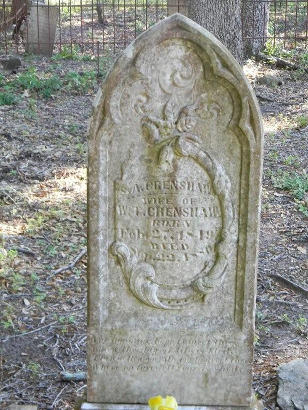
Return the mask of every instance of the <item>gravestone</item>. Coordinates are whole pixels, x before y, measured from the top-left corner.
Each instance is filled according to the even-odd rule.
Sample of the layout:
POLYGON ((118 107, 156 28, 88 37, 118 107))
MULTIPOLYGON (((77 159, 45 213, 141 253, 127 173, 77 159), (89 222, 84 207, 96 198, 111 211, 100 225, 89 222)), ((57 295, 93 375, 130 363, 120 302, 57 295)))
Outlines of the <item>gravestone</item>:
POLYGON ((43 3, 35 2, 29 6, 29 13, 24 30, 25 48, 26 52, 35 54, 48 56, 52 55, 54 46, 59 9, 56 5, 45 4, 43 3))
POLYGON ((239 65, 224 46, 208 32, 182 15, 175 14, 151 28, 135 40, 115 63, 96 99, 90 128, 89 149, 88 215, 89 228, 88 363, 87 402, 82 409, 137 409, 146 404, 149 397, 157 395, 173 395, 181 406, 250 407, 254 329, 255 284, 262 150, 262 126, 256 99, 239 65))

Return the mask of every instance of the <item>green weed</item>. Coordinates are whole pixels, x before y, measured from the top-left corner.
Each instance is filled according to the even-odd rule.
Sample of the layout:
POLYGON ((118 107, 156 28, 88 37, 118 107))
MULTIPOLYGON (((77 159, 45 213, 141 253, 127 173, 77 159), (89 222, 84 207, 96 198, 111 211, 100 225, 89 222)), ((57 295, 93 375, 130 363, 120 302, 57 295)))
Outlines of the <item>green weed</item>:
POLYGON ((96 75, 94 71, 89 71, 81 74, 76 72, 70 72, 65 75, 64 80, 64 84, 66 89, 70 91, 78 94, 79 93, 83 93, 88 92, 91 88, 93 89, 96 83, 96 75))
POLYGON ((84 143, 80 143, 76 144, 76 149, 79 155, 83 155, 86 151, 86 144, 84 143))
POLYGON ((1 323, 4 329, 8 329, 10 328, 14 329, 14 323, 11 317, 7 318, 6 320, 2 320, 1 323))
POLYGON ((299 200, 303 199, 305 194, 308 190, 308 175, 305 173, 301 174, 297 173, 282 172, 277 175, 272 177, 272 182, 275 187, 279 189, 289 191, 293 197, 299 200))
POLYGON ((307 67, 308 65, 308 52, 304 52, 300 54, 299 60, 301 65, 305 67, 307 67))
POLYGON ((50 59, 53 61, 66 60, 68 59, 76 61, 91 61, 96 58, 94 57, 96 56, 85 54, 83 54, 82 49, 77 45, 71 45, 73 46, 68 45, 64 45, 59 53, 54 54, 54 56, 50 59))
POLYGON ((256 314, 255 312, 256 320, 261 321, 265 319, 265 316, 263 312, 262 312, 258 309, 256 309, 256 314))
POLYGON ((70 134, 76 135, 77 133, 79 128, 78 124, 72 123, 68 125, 68 130, 70 134))
POLYGON ((282 321, 287 322, 285 323, 291 324, 292 322, 291 318, 286 314, 283 314, 281 317, 282 321))
POLYGON ((304 115, 297 117, 296 121, 298 129, 299 128, 304 128, 308 126, 308 116, 304 115))
POLYGON ((16 105, 18 101, 18 99, 16 95, 11 92, 0 92, 0 106, 7 105, 16 105))
POLYGON ((7 304, 7 305, 1 312, 1 317, 2 319, 0 323, 4 329, 15 329, 14 318, 15 318, 14 311, 13 307, 11 305, 7 304))
POLYGON ((268 40, 265 45, 264 53, 269 56, 281 56, 282 50, 282 49, 281 45, 278 44, 273 42, 273 40, 268 40))
POLYGON ((42 228, 45 222, 45 218, 43 215, 39 214, 35 216, 37 217, 31 218, 27 221, 27 224, 25 230, 27 233, 32 234, 39 232, 42 228))
POLYGON ((110 54, 105 54, 104 56, 100 58, 99 63, 99 75, 101 78, 105 78, 107 75, 109 71, 114 60, 114 56, 110 54))
POLYGON ((41 289, 37 286, 36 286, 34 290, 34 295, 33 299, 36 303, 40 304, 44 301, 47 296, 47 294, 41 289))
POLYGON ((12 290, 15 292, 20 291, 25 284, 26 282, 24 277, 18 273, 14 272, 10 277, 9 279, 10 279, 12 290))
POLYGON ((2 247, 0 249, 0 281, 1 287, 10 288, 15 292, 20 291, 24 284, 25 284, 25 280, 23 276, 18 273, 14 272, 14 267, 15 259, 17 256, 17 250, 7 250, 2 247))
POLYGON ((56 75, 51 75, 45 74, 42 76, 38 75, 35 68, 30 68, 27 72, 20 74, 16 80, 15 84, 19 87, 24 90, 28 90, 33 91, 39 93, 37 94, 46 98, 50 98, 53 94, 61 88, 62 82, 60 78, 56 75))
POLYGON ((286 157, 284 161, 284 164, 290 166, 297 166, 295 167, 299 166, 299 161, 297 157, 291 155, 287 157, 286 157))
POLYGON ((21 290, 26 283, 25 279, 21 274, 14 272, 11 268, 5 267, 0 269, 0 282, 4 283, 5 288, 10 288, 13 292, 17 292, 21 290))
POLYGON ((41 365, 39 363, 31 361, 27 364, 27 368, 31 374, 32 377, 36 378, 38 377, 41 370, 41 365))
POLYGON ((308 216, 308 206, 304 203, 300 201, 296 201, 297 203, 298 208, 301 213, 303 213, 307 218, 308 216))
POLYGON ((68 45, 64 45, 59 53, 57 53, 50 59, 54 61, 65 59, 79 60, 80 49, 78 45, 74 45, 70 46, 68 45))
POLYGON ((45 251, 48 255, 52 257, 53 256, 57 255, 58 251, 56 247, 57 246, 55 246, 51 244, 47 246, 45 251))
POLYGON ((296 322, 296 327, 300 332, 304 332, 307 326, 307 321, 306 317, 299 316, 296 322))
POLYGON ((34 281, 34 283, 38 281, 39 279, 38 275, 35 273, 31 273, 30 277, 32 281, 33 283, 34 281))
MULTIPOLYGON (((20 74, 12 80, 6 82, 0 91, 0 105, 11 105, 16 104, 21 97, 21 92, 27 90, 32 94, 35 94, 40 97, 49 98, 61 90, 68 91, 76 94, 88 92, 88 91, 96 86, 96 75, 95 71, 87 71, 82 73, 78 73, 74 71, 68 72, 64 77, 60 78, 58 75, 48 72, 39 73, 34 67, 30 67, 28 70, 20 74)), ((28 108, 26 113, 26 117, 33 118, 36 114, 36 104, 35 99, 30 98, 28 102, 28 108)), ((5 81, 0 79, 1 82, 5 81)))
MULTIPOLYGON (((265 46, 264 51, 265 54, 271 57, 276 57, 285 59, 296 63, 300 68, 296 71, 301 71, 304 75, 304 70, 308 63, 308 54, 306 50, 298 49, 295 48, 291 49, 284 49, 282 43, 275 42, 272 40, 268 40, 265 46)), ((271 22, 269 25, 269 31, 271 31, 271 22)))
POLYGON ((268 157, 272 160, 277 161, 277 160, 279 156, 277 151, 271 151, 270 153, 269 151, 268 157))

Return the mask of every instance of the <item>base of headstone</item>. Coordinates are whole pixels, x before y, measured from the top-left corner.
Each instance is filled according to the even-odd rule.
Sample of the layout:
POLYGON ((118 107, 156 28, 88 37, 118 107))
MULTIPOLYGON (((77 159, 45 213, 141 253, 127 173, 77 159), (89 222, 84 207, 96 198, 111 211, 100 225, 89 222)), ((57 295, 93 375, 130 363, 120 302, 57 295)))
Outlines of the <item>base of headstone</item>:
MULTIPOLYGON (((117 404, 90 403, 89 403, 83 403, 80 410, 149 410, 149 406, 145 405, 121 404, 117 405, 117 404)), ((248 406, 234 406, 230 407, 222 406, 219 407, 215 406, 179 406, 177 410, 263 410, 264 408, 262 402, 257 400, 253 400, 251 406, 247 407, 248 406)))

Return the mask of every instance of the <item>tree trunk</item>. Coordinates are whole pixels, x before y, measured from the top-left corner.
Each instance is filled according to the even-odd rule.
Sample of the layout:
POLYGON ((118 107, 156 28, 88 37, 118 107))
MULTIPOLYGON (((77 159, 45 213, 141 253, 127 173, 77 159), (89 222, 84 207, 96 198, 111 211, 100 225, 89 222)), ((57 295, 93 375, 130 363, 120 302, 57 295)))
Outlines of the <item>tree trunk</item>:
POLYGON ((27 4, 27 0, 12 0, 11 8, 7 7, 3 7, 0 11, 0 32, 9 29, 13 24, 15 27, 13 35, 18 33, 20 26, 26 17, 28 9, 27 4))
POLYGON ((192 19, 215 35, 231 52, 238 61, 242 63, 244 59, 258 53, 264 47, 266 39, 269 14, 269 3, 265 3, 264 0, 168 0, 168 15, 175 13, 179 11, 192 19))
POLYGON ((205 28, 216 36, 231 52, 238 61, 242 63, 243 57, 243 49, 241 10, 242 0, 191 0, 188 4, 188 16, 193 20, 205 28))
POLYGON ((267 30, 269 18, 269 4, 261 0, 243 0, 242 12, 243 42, 244 52, 244 56, 247 57, 258 54, 264 48, 267 36, 267 30))
POLYGON ((106 24, 106 17, 104 15, 103 11, 103 7, 100 3, 100 1, 97 1, 96 8, 97 13, 98 17, 98 21, 101 25, 105 26, 106 24))

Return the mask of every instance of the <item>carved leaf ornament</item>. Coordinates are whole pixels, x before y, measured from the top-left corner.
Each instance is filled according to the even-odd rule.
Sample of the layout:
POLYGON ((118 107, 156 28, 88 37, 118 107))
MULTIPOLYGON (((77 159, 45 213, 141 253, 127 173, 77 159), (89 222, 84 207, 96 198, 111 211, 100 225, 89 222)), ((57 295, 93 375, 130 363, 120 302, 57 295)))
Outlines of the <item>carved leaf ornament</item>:
MULTIPOLYGON (((133 143, 126 162, 122 164, 122 178, 115 181, 115 207, 120 203, 129 206, 140 201, 130 190, 129 184, 142 182, 146 174, 149 181, 179 180, 184 185, 188 180, 186 176, 179 177, 184 164, 187 172, 197 176, 198 181, 204 179, 210 187, 207 194, 218 210, 215 215, 216 219, 213 230, 212 245, 206 255, 201 248, 195 258, 197 269, 189 273, 189 261, 181 262, 171 258, 172 251, 166 260, 157 262, 146 257, 147 251, 151 254, 151 239, 143 232, 148 232, 149 216, 146 212, 137 213, 128 219, 124 216, 116 216, 115 240, 110 247, 111 252, 119 263, 128 287, 132 293, 138 300, 151 307, 163 309, 179 309, 203 299, 214 289, 221 285, 225 277, 230 256, 236 245, 238 228, 235 215, 230 178, 222 165, 207 148, 205 135, 207 127, 216 127, 219 133, 232 126, 234 112, 228 90, 239 82, 236 77, 223 63, 208 41, 201 51, 199 47, 188 39, 175 35, 175 38, 160 41, 156 45, 139 50, 132 63, 129 74, 120 81, 111 93, 107 106, 114 124, 129 127, 131 121, 138 125, 138 144, 143 147, 144 156, 135 155, 133 143), (125 231, 125 223, 137 227, 139 238, 132 241, 118 233, 125 231), (185 264, 186 274, 182 276, 181 267, 185 264), (200 123, 205 131, 200 136, 200 123), (142 179, 137 173, 142 168, 142 179), (229 97, 231 104, 223 103, 229 97), (210 70, 212 77, 207 77, 210 70), (178 272, 171 273, 172 268, 178 272), (140 247, 146 252, 141 252, 140 247)), ((250 145, 254 142, 254 126, 250 114, 249 99, 241 97, 242 113, 236 125, 249 140, 250 145)), ((187 236, 188 246, 194 247, 199 215, 197 215, 187 236)), ((186 200, 177 193, 169 194, 171 204, 186 200)), ((163 191, 159 191, 160 199, 169 196, 163 191)), ((201 192, 197 201, 210 201, 202 198, 201 192)), ((167 233, 174 240, 171 227, 167 233)), ((176 220, 171 216, 166 222, 176 220)), ((182 16, 175 18, 185 20, 182 16)), ((154 197, 150 191, 149 198, 154 197)), ((160 246, 168 246, 162 242, 160 246)))

